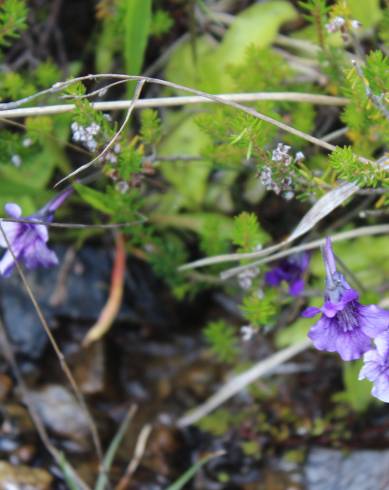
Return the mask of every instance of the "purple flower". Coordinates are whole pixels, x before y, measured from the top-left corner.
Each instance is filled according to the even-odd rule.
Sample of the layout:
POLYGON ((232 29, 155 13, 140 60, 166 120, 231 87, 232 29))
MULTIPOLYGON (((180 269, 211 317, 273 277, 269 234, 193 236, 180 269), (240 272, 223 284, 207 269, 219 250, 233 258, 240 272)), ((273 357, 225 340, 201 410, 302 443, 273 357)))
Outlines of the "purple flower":
POLYGON ((372 349, 365 353, 363 358, 364 364, 360 372, 359 377, 360 380, 367 379, 374 383, 371 394, 380 400, 385 402, 389 402, 389 333, 388 331, 376 337, 375 340, 376 348, 372 349))
POLYGON ((280 261, 278 265, 265 274, 265 280, 268 285, 276 287, 283 281, 287 282, 289 286, 289 294, 293 296, 298 296, 303 290, 305 285, 303 275, 309 264, 310 257, 308 253, 304 252, 302 253, 298 253, 280 261))
POLYGON ((359 296, 357 292, 349 286, 343 275, 336 270, 335 256, 334 256, 330 239, 328 237, 323 252, 324 263, 326 270, 326 284, 324 304, 321 308, 309 307, 301 314, 306 317, 312 317, 321 312, 322 316, 309 332, 308 335, 317 349, 332 352, 338 352, 343 360, 348 361, 356 359, 360 357, 371 348, 371 340, 389 328, 389 312, 374 305, 367 306, 360 304, 358 300, 359 296))
MULTIPOLYGON (((67 189, 50 201, 36 213, 25 219, 32 223, 5 221, 1 221, 1 225, 11 247, 13 253, 17 260, 23 262, 28 269, 32 269, 39 266, 48 267, 59 264, 56 254, 48 248, 46 244, 48 240, 48 227, 42 224, 34 224, 34 220, 50 222, 53 218, 56 210, 67 198, 72 193, 72 189, 67 189)), ((0 274, 7 277, 11 274, 15 266, 15 262, 10 250, 7 250, 0 261, 0 274)), ((23 215, 20 206, 14 203, 9 203, 5 205, 5 211, 11 218, 18 219, 23 215)), ((8 249, 8 245, 2 233, 0 231, 0 246, 8 249)))

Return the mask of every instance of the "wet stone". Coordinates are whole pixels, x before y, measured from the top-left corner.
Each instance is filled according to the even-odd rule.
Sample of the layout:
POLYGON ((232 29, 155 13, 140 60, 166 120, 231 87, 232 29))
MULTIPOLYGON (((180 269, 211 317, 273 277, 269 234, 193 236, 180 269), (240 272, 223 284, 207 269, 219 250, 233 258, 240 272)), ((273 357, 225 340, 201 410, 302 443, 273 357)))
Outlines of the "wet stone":
POLYGON ((338 450, 326 449, 318 449, 311 450, 305 468, 305 476, 308 490, 348 490, 352 489, 361 490, 372 490, 385 489, 389 488, 389 450, 382 451, 366 450, 359 450, 346 454, 338 450))
POLYGON ((88 422, 87 416, 78 403, 74 396, 65 388, 59 385, 49 385, 38 391, 29 391, 29 398, 30 401, 39 415, 44 425, 51 431, 60 436, 70 439, 73 443, 72 450, 77 451, 86 450, 90 445, 88 422))
POLYGON ((0 490, 50 490, 53 478, 45 470, 41 469, 24 466, 14 466, 5 462, 0 462, 0 490))

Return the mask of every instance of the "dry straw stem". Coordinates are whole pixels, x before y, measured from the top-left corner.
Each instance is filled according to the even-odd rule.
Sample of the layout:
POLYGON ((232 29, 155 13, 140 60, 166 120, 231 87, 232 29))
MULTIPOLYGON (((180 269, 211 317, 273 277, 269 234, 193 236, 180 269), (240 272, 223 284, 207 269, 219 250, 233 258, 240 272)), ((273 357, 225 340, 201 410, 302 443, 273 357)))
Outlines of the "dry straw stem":
MULTIPOLYGON (((326 238, 322 238, 290 248, 287 250, 274 254, 273 255, 251 263, 223 271, 220 276, 223 281, 237 275, 248 268, 258 265, 271 262, 293 254, 318 248, 325 246, 326 238)), ((385 234, 389 233, 389 225, 384 224, 382 225, 378 225, 358 228, 348 231, 339 233, 334 235, 330 235, 331 239, 333 242, 346 240, 363 236, 368 236, 380 234, 385 234)))
MULTIPOLYGON (((304 251, 311 250, 318 248, 325 244, 326 237, 299 245, 280 252, 276 253, 279 249, 285 246, 285 242, 256 252, 248 253, 241 253, 221 255, 198 260, 180 267, 182 271, 200 267, 229 262, 259 258, 263 257, 259 260, 234 268, 225 271, 221 273, 221 279, 227 279, 238 274, 244 270, 253 266, 274 261, 292 254, 304 251)), ((346 240, 363 236, 382 234, 389 233, 389 224, 383 224, 357 228, 353 230, 338 233, 330 236, 333 242, 346 240)))
POLYGON ((211 412, 230 398, 237 394, 244 388, 259 378, 269 374, 277 367, 293 357, 309 348, 311 344, 310 340, 306 339, 305 340, 279 351, 267 358, 260 361, 249 369, 241 374, 234 377, 230 380, 217 392, 204 403, 186 415, 180 418, 177 422, 178 427, 185 427, 196 422, 211 412))
MULTIPOLYGON (((63 354, 52 333, 41 309, 36 299, 24 273, 17 259, 7 236, 4 230, 1 221, 0 223, 0 231, 10 252, 15 263, 16 268, 28 295, 33 305, 42 326, 60 363, 62 369, 73 390, 74 393, 80 405, 86 414, 95 449, 100 462, 102 463, 103 454, 101 444, 96 426, 90 413, 83 396, 72 374, 63 354)), ((105 471, 102 467, 100 471, 105 471)))
POLYGON ((129 487, 132 475, 133 475, 139 466, 145 452, 148 440, 153 428, 151 424, 145 424, 141 430, 136 443, 134 451, 134 455, 132 459, 128 465, 124 475, 120 480, 114 490, 125 490, 129 487))
MULTIPOLYGON (((307 102, 319 105, 338 106, 345 106, 349 101, 347 98, 296 92, 259 92, 255 93, 239 93, 217 94, 217 97, 226 101, 241 102, 274 101, 307 102)), ((188 105, 208 103, 214 103, 215 101, 206 99, 202 96, 176 96, 170 97, 147 98, 139 100, 134 103, 134 107, 138 109, 152 108, 173 107, 188 105)), ((68 112, 72 112, 76 108, 75 104, 61 104, 55 105, 10 109, 1 110, 0 117, 9 119, 48 115, 54 115, 68 112)), ((97 110, 104 111, 124 110, 130 108, 132 100, 118 100, 116 101, 104 101, 92 103, 92 107, 97 110)), ((105 87, 87 95, 90 97, 104 91, 109 87, 105 87)), ((114 84, 123 83, 123 81, 119 81, 114 84)), ((110 84, 109 88, 115 85, 110 84)))
MULTIPOLYGON (((139 89, 139 82, 155 84, 185 91, 191 93, 208 100, 241 110, 257 118, 275 126, 284 131, 306 140, 315 145, 330 151, 334 150, 335 146, 325 142, 318 138, 304 132, 296 129, 282 122, 261 113, 252 108, 230 100, 226 100, 216 95, 214 95, 178 84, 155 78, 142 76, 131 76, 120 74, 92 74, 79 77, 63 82, 58 82, 50 88, 37 93, 29 97, 5 104, 0 104, 0 109, 16 108, 25 103, 31 101, 40 96, 50 94, 57 93, 78 82, 90 81, 111 78, 117 80, 135 81, 138 82, 137 88, 139 89)), ((77 173, 91 165, 91 161, 85 166, 81 167, 75 172, 77 173)), ((137 98, 134 94, 130 108, 134 107, 137 98)), ((366 162, 366 159, 359 157, 362 161, 366 162)), ((100 154, 94 161, 102 156, 100 154)), ((118 130, 121 131, 124 125, 118 130)), ((73 173, 68 178, 76 173, 73 173)), ((126 123, 128 118, 126 117, 126 123)))

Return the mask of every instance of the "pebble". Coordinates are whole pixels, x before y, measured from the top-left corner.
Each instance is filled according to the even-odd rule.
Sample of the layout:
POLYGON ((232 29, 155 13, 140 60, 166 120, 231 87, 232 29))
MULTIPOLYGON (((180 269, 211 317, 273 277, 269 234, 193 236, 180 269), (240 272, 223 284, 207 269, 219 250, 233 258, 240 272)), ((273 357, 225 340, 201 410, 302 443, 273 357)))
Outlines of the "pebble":
POLYGON ((28 467, 23 465, 15 466, 5 462, 0 462, 0 490, 49 490, 51 487, 53 479, 51 475, 42 469, 28 467))

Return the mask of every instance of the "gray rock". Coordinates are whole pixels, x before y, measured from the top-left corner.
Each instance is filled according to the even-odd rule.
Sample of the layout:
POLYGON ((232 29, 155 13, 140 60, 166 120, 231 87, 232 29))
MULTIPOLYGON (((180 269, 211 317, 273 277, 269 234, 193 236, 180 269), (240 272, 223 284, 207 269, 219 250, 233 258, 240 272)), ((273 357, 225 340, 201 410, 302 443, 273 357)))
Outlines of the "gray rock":
POLYGON ((317 448, 311 451, 304 469, 307 490, 385 490, 389 489, 389 450, 378 451, 374 450, 361 450, 345 453, 338 450, 317 448))

